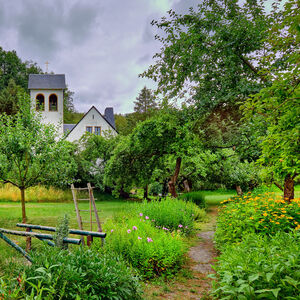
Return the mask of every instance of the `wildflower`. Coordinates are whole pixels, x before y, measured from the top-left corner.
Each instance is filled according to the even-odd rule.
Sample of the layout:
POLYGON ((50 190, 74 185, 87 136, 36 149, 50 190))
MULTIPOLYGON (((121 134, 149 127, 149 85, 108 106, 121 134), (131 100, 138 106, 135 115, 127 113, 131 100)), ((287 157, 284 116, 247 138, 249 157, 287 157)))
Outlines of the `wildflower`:
POLYGON ((150 221, 155 222, 154 218, 153 220, 150 221))
POLYGON ((151 239, 152 238, 147 237, 147 242, 149 243, 154 241, 151 239))
POLYGON ((115 230, 111 229, 111 233, 115 232, 113 231, 115 230))
POLYGON ((264 214, 263 212, 263 216, 267 216, 267 215, 266 211, 264 214))
POLYGON ((138 238, 140 241, 142 239, 139 235, 138 238))
POLYGON ((184 226, 181 224, 179 224, 178 227, 181 228, 184 226))
POLYGON ((141 213, 138 215, 142 217, 143 215, 143 213, 141 213))
POLYGON ((135 226, 132 227, 133 230, 137 230, 137 227, 135 226))
POLYGON ((186 229, 188 229, 188 226, 185 226, 186 229))
POLYGON ((148 220, 150 218, 147 216, 145 216, 145 219, 148 220))
POLYGON ((129 229, 128 228, 127 233, 131 233, 131 230, 129 229))

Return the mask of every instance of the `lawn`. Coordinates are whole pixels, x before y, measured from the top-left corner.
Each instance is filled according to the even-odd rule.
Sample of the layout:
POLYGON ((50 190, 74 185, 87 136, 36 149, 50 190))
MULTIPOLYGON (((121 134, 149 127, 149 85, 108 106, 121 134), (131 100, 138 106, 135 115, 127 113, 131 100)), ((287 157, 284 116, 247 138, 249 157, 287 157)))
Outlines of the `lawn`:
MULTIPOLYGON (((26 211, 28 219, 27 223, 52 226, 56 226, 59 219, 67 213, 70 217, 70 228, 78 228, 76 217, 76 213, 74 207, 74 202, 68 203, 26 203, 26 211)), ((10 228, 16 230, 24 230, 16 227, 16 223, 21 222, 21 204, 17 202, 0 202, 0 228, 10 228)), ((130 202, 118 200, 112 200, 108 201, 96 201, 97 210, 100 210, 99 215, 100 221, 102 222, 116 213, 126 209, 130 206, 130 202)), ((11 259, 16 260, 21 260, 22 255, 8 245, 0 238, 0 275, 9 264, 11 259)), ((25 248, 25 237, 9 236, 22 247, 25 248)), ((85 202, 80 202, 80 209, 89 209, 89 204, 85 202)), ((33 238, 33 247, 37 247, 43 243, 33 238)), ((82 212, 82 219, 88 221, 89 217, 88 213, 82 212)), ((85 229, 89 230, 88 224, 86 224, 85 229)))
MULTIPOLYGON (((26 202, 26 210, 28 219, 27 223, 52 226, 56 226, 59 219, 65 215, 63 214, 68 214, 70 218, 70 228, 78 228, 74 206, 72 199, 67 202, 44 202, 46 203, 30 202, 26 202)), ((133 202, 113 198, 112 196, 95 193, 95 198, 102 200, 96 202, 97 209, 100 210, 99 215, 101 222, 103 222, 108 218, 121 211, 128 209, 133 202)), ((21 207, 20 202, 6 201, 0 201, 0 228, 7 228, 16 229, 16 223, 21 222, 21 207)), ((9 265, 11 259, 16 260, 21 260, 22 256, 12 248, 5 243, 4 241, 0 240, 0 275, 3 274, 3 269, 9 265)), ((210 206, 218 205, 222 201, 236 195, 235 190, 218 190, 214 191, 203 191, 207 205, 210 206)), ((25 239, 22 237, 10 236, 13 240, 18 242, 20 246, 25 247, 25 239)), ((85 202, 80 202, 80 209, 89 209, 89 204, 85 202)), ((300 184, 295 189, 295 197, 300 197, 300 184)), ((281 191, 274 186, 270 189, 277 194, 282 195, 281 191)), ((82 219, 89 221, 88 213, 82 212, 82 219)), ((42 243, 39 241, 34 239, 33 247, 38 247, 42 243)), ((88 230, 90 228, 86 227, 84 228, 88 230)), ((95 224, 93 229, 96 229, 95 224)))

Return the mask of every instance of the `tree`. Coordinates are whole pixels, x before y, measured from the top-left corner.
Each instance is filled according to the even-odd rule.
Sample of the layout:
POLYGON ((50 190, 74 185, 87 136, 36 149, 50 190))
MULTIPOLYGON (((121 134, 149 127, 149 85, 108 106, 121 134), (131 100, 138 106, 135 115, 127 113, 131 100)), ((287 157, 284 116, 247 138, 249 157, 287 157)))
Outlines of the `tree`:
POLYGON ((284 198, 289 201, 294 198, 294 181, 300 172, 300 168, 298 150, 300 122, 299 123, 300 107, 299 108, 300 90, 299 64, 300 58, 299 50, 300 34, 299 23, 300 7, 297 1, 291 0, 286 2, 283 10, 281 12, 275 5, 273 22, 266 39, 269 51, 269 55, 265 58, 263 63, 268 65, 264 72, 265 76, 273 83, 269 86, 264 88, 258 93, 250 98, 243 106, 245 117, 258 123, 266 124, 267 128, 266 134, 263 135, 257 134, 257 139, 260 143, 261 153, 260 157, 258 161, 267 171, 266 177, 280 187, 280 182, 284 182, 282 189, 284 192, 284 198))
POLYGON ((134 111, 141 116, 141 120, 144 120, 150 117, 157 108, 156 102, 151 90, 146 88, 146 86, 144 86, 144 87, 140 92, 137 98, 135 99, 138 101, 134 101, 135 106, 134 107, 134 111))
POLYGON ((18 93, 23 92, 24 92, 24 89, 16 85, 14 80, 11 78, 9 82, 7 87, 0 91, 0 114, 4 112, 9 115, 14 114, 18 111, 18 93))
POLYGON ((23 62, 17 55, 16 51, 5 51, 0 46, 0 90, 1 90, 7 87, 11 79, 15 80, 16 85, 20 86, 27 91, 28 87, 28 74, 41 74, 42 72, 41 68, 37 64, 30 61, 23 62))
POLYGON ((33 186, 39 183, 50 185, 56 183, 61 185, 71 182, 76 168, 75 162, 71 154, 73 150, 73 145, 67 141, 59 140, 56 130, 52 125, 45 125, 41 123, 40 117, 31 110, 29 97, 25 94, 19 96, 19 104, 20 110, 14 115, 9 115, 3 114, 0 118, 0 181, 14 185, 20 189, 22 210, 22 221, 26 224, 25 197, 25 190, 29 187, 33 186))
MULTIPOLYGON (((239 148, 242 144, 242 150, 253 146, 249 141, 248 129, 240 133, 240 129, 246 121, 241 120, 242 116, 240 106, 250 95, 258 92, 261 88, 269 85, 269 81, 261 71, 265 66, 261 58, 265 53, 265 46, 264 38, 271 21, 271 16, 265 12, 263 4, 251 0, 240 2, 233 0, 219 0, 215 1, 203 0, 195 10, 191 8, 188 14, 180 15, 172 10, 159 21, 152 21, 152 25, 163 31, 163 35, 157 35, 156 39, 162 44, 161 51, 155 55, 156 62, 140 75, 152 79, 158 83, 158 92, 169 98, 177 98, 184 97, 189 106, 185 107, 188 119, 195 121, 194 130, 200 132, 200 137, 212 151, 218 148, 239 148), (214 132, 218 132, 218 139, 216 139, 214 132)), ((256 148, 246 153, 257 152, 256 148)))
POLYGON ((109 136, 105 137, 87 133, 80 139, 79 148, 76 157, 78 168, 78 170, 76 178, 85 183, 89 182, 94 184, 98 188, 105 191, 104 175, 105 177, 105 170, 107 163, 112 155, 113 150, 115 147, 119 136, 109 136))
POLYGON ((84 114, 82 113, 77 112, 75 109, 73 101, 74 92, 69 90, 67 86, 67 89, 65 90, 64 91, 63 106, 64 112, 64 123, 69 124, 74 124, 78 123, 81 118, 82 118, 84 114))
POLYGON ((188 148, 194 146, 193 135, 189 127, 190 124, 185 121, 180 115, 180 111, 164 112, 138 124, 131 134, 123 138, 114 150, 112 156, 107 165, 106 174, 107 181, 111 184, 116 183, 118 188, 129 187, 137 185, 146 187, 151 181, 155 169, 163 167, 165 159, 172 160, 176 163, 173 170, 169 170, 169 191, 173 197, 177 197, 176 188, 176 184, 180 171, 182 161, 188 148))

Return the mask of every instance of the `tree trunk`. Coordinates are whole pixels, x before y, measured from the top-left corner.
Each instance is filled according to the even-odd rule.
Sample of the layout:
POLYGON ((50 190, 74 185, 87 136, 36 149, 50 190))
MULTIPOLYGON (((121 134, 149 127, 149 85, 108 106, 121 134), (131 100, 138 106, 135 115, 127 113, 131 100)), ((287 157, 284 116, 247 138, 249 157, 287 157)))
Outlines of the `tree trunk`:
POLYGON ((168 183, 169 187, 169 192, 170 192, 172 197, 176 198, 177 197, 176 188, 175 184, 178 177, 180 171, 181 161, 181 157, 178 157, 176 161, 176 165, 174 175, 173 175, 168 183))
POLYGON ((148 201, 148 184, 146 184, 146 186, 144 188, 144 199, 147 199, 148 201))
MULTIPOLYGON (((25 206, 25 190, 24 188, 20 188, 21 193, 21 197, 22 213, 22 223, 26 223, 27 221, 25 206)), ((31 237, 27 237, 26 240, 26 251, 32 250, 31 249, 31 237)), ((32 231, 28 228, 25 230, 28 232, 32 231)))
POLYGON ((290 174, 289 174, 285 177, 284 186, 284 200, 288 202, 291 202, 292 199, 294 199, 294 180, 290 174))
POLYGON ((236 185, 236 191, 239 196, 241 196, 243 193, 241 187, 238 185, 236 185))
POLYGON ((184 183, 184 188, 186 192, 190 192, 190 188, 188 180, 184 180, 183 185, 184 183))
POLYGON ((25 203, 25 190, 24 188, 20 188, 21 193, 21 197, 22 213, 22 222, 25 223, 27 222, 26 216, 25 203))

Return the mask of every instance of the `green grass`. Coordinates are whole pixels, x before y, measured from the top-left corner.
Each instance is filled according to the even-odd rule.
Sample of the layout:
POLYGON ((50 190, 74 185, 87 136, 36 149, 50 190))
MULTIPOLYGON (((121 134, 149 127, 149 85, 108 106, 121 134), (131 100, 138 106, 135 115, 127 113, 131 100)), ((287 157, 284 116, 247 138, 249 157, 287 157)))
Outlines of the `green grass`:
POLYGON ((205 196, 205 200, 207 205, 210 206, 219 205, 220 203, 221 202, 237 194, 235 190, 215 190, 213 191, 203 191, 203 193, 205 196))
MULTIPOLYGON (((78 228, 75 209, 74 211, 74 202, 68 203, 26 203, 26 212, 28 220, 27 223, 49 226, 56 226, 59 219, 67 213, 70 217, 70 228, 78 228)), ((0 227, 2 228, 18 230, 24 230, 16 227, 16 223, 21 222, 21 204, 18 202, 0 202, 0 227)), ((103 222, 108 218, 112 217, 116 213, 129 208, 132 203, 118 200, 111 200, 109 201, 96 201, 97 210, 100 210, 99 215, 100 221, 103 222)), ((9 266, 12 261, 20 262, 23 261, 21 254, 8 245, 0 238, 0 275, 7 271, 9 266)), ((25 237, 13 236, 11 235, 8 237, 17 242, 21 247, 25 248, 25 237)), ((79 203, 80 209, 89 209, 89 204, 85 202, 79 203)), ((33 248, 38 247, 42 242, 36 239, 33 239, 33 248)), ((82 219, 88 221, 90 215, 86 212, 82 212, 82 219)), ((90 230, 89 224, 86 224, 83 229, 90 230)), ((96 230, 96 224, 93 224, 93 230, 96 230)))

